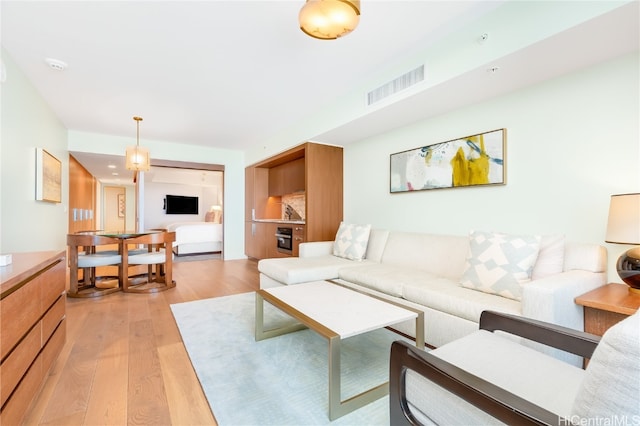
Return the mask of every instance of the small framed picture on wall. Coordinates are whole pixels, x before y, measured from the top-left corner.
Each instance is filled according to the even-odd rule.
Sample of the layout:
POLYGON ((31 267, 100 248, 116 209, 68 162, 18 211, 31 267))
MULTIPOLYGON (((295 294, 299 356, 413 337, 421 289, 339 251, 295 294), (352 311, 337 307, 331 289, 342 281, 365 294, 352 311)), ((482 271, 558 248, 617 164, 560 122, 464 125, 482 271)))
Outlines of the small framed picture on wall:
POLYGON ((62 168, 61 161, 42 148, 36 148, 36 200, 57 203, 62 203, 62 168))
POLYGON ((117 198, 118 204, 117 202, 118 210, 118 216, 119 218, 123 218, 125 217, 126 207, 126 199, 125 194, 119 194, 118 193, 117 198))

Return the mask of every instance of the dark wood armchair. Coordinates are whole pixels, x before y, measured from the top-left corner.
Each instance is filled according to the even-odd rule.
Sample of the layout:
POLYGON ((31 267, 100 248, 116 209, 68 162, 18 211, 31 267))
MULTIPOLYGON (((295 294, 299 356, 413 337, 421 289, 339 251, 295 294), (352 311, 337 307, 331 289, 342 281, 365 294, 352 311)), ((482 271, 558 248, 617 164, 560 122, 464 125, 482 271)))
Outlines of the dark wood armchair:
MULTIPOLYGON (((503 374, 509 374, 508 363, 517 361, 503 349, 512 347, 518 351, 531 351, 533 362, 520 369, 531 377, 540 374, 540 381, 544 378, 546 358, 558 364, 556 368, 563 369, 562 362, 533 349, 523 346, 522 342, 495 332, 501 331, 578 355, 585 358, 591 358, 599 342, 599 337, 571 329, 521 317, 486 311, 481 314, 479 329, 486 331, 460 339, 431 352, 424 351, 400 341, 394 342, 391 349, 390 374, 390 416, 392 425, 434 423, 444 422, 430 413, 430 409, 443 410, 442 406, 434 407, 438 400, 427 394, 432 391, 445 393, 456 402, 452 406, 448 422, 460 420, 460 425, 476 418, 475 423, 486 423, 488 418, 510 424, 569 424, 565 413, 560 414, 539 405, 526 398, 487 379, 487 359, 493 361, 497 369, 504 369, 503 374), (480 339, 484 338, 504 340, 504 346, 496 347, 489 345, 484 349, 476 342, 465 347, 465 340, 480 339), (457 360, 467 357, 481 364, 478 375, 471 373, 466 365, 463 369, 457 360), (407 373, 419 378, 417 383, 428 384, 429 389, 413 385, 414 395, 407 391, 407 373), (453 353, 458 355, 450 357, 445 348, 454 344, 453 353), (464 407, 470 408, 463 414, 464 407)), ((539 388, 553 397, 553 393, 562 391, 542 382, 539 388)), ((580 373, 569 369, 584 371, 566 363, 567 372, 575 375, 580 373)), ((513 356, 523 358, 514 351, 513 356)), ((505 380, 518 381, 517 377, 505 380)))

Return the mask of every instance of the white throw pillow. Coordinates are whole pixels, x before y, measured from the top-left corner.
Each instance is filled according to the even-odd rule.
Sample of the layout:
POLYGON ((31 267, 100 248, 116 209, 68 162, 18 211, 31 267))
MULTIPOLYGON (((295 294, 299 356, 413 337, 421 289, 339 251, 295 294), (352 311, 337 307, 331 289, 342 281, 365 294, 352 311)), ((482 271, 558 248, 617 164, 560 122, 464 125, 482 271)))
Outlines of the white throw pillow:
POLYGON ((365 225, 347 224, 342 221, 337 232, 333 247, 333 255, 344 258, 358 261, 363 260, 366 253, 371 227, 371 224, 365 225))
POLYGON ((538 257, 533 268, 531 279, 536 280, 563 272, 564 268, 565 236, 561 234, 556 235, 550 235, 542 236, 538 257))
POLYGON ((521 284, 530 281, 533 267, 536 261, 540 246, 541 236, 517 236, 499 233, 471 231, 469 242, 469 252, 466 263, 466 268, 461 280, 461 285, 464 287, 517 300, 521 300, 521 284))

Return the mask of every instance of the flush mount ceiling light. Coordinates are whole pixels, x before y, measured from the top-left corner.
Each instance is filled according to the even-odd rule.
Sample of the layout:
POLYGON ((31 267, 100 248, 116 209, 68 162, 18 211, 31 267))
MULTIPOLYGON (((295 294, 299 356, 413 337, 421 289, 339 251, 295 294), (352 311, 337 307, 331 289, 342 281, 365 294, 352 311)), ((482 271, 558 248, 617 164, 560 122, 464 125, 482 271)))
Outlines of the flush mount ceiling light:
POLYGON ((356 28, 359 22, 360 14, 360 0, 306 0, 305 4, 299 12, 299 22, 301 30, 308 35, 315 38, 329 40, 338 38, 348 34, 356 28))
POLYGON ((139 146, 139 125, 143 118, 141 117, 132 117, 136 122, 137 128, 136 145, 127 147, 126 150, 126 169, 136 171, 150 171, 150 158, 148 149, 139 146))

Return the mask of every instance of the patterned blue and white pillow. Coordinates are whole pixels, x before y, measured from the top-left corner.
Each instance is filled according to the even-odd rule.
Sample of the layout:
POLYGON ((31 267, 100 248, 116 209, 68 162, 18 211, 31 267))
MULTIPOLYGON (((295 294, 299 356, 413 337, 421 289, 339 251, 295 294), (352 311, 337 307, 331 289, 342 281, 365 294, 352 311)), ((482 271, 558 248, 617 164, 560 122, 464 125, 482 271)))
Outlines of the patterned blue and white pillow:
POLYGON ((371 225, 367 225, 347 224, 342 221, 337 232, 333 247, 333 255, 344 258, 358 261, 363 260, 366 253, 370 233, 371 225))
POLYGON ((521 300, 521 284, 531 281, 531 274, 539 252, 541 236, 517 236, 498 233, 473 231, 470 234, 470 246, 466 264, 466 269, 461 279, 461 285, 464 287, 517 300, 521 300))

